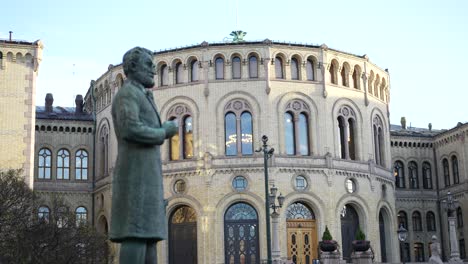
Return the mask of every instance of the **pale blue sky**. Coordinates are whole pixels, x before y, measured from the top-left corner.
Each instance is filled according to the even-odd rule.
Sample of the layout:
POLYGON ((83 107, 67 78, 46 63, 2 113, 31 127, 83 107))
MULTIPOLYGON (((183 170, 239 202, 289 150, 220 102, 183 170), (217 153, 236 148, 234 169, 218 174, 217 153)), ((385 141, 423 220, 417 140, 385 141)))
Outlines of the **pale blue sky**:
MULTIPOLYGON (((429 0, 356 1, 270 0, 238 0, 238 28, 248 32, 245 40, 262 40, 266 38, 273 40, 319 44, 326 43, 329 47, 360 55, 367 54, 372 62, 383 68, 388 68, 391 75, 391 122, 398 125, 401 116, 405 116, 411 126, 426 127, 430 121, 435 129, 450 128, 460 121, 467 122, 468 86, 468 1, 460 0, 433 1, 429 0)), ((236 27, 235 10, 235 0, 166 1, 146 0, 123 1, 85 0, 74 1, 58 0, 5 0, 0 6, 0 38, 7 38, 9 29, 13 31, 13 38, 31 41, 41 38, 45 45, 44 54, 38 78, 37 104, 42 106, 46 92, 53 92, 55 100, 54 105, 73 106, 75 94, 85 94, 91 79, 96 79, 105 72, 109 64, 119 64, 124 51, 137 45, 156 50, 209 42, 220 42, 236 27)))

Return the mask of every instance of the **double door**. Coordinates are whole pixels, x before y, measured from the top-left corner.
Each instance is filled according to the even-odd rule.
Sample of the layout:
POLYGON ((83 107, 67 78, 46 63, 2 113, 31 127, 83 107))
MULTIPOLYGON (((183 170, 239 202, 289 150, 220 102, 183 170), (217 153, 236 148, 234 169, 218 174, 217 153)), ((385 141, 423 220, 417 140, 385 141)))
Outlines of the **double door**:
POLYGON ((287 220, 288 252, 288 259, 293 261, 296 264, 312 264, 312 260, 317 258, 317 244, 317 233, 315 220, 287 220))

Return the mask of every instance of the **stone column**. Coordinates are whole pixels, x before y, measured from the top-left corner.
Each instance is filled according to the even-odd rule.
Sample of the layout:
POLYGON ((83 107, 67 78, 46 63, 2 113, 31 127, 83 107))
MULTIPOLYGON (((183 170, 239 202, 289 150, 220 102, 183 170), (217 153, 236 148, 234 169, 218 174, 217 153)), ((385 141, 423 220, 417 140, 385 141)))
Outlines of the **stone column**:
POLYGON ((272 260, 275 261, 279 261, 280 259, 281 251, 280 253, 279 236, 279 227, 278 229, 279 223, 279 216, 281 216, 277 213, 275 212, 271 214, 272 224, 272 260))
POLYGON ((457 263, 463 263, 463 262, 460 258, 459 247, 456 232, 456 227, 455 225, 456 221, 456 217, 452 216, 448 216, 449 230, 449 239, 451 252, 450 253, 450 258, 448 262, 453 264, 457 263))
POLYGON ((320 256, 320 263, 323 264, 339 264, 341 259, 341 254, 336 250, 333 252, 325 252, 321 251, 320 256))

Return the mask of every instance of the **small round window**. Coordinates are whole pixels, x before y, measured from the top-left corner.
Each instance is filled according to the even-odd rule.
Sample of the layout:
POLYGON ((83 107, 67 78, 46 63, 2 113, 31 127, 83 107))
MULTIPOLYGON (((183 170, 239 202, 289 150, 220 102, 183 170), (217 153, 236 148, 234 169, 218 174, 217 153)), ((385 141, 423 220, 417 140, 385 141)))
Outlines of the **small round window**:
POLYGON ((356 184, 354 180, 352 179, 347 179, 346 182, 346 189, 348 193, 354 193, 356 190, 356 184))
POLYGON ((174 189, 175 193, 181 193, 185 192, 186 188, 186 184, 184 180, 177 180, 174 185, 174 189))
POLYGON ((242 191, 246 189, 247 187, 247 181, 245 177, 241 176, 236 176, 238 177, 235 177, 232 183, 234 189, 238 191, 242 191))
POLYGON ((307 187, 307 181, 305 177, 303 176, 297 176, 295 180, 295 186, 297 190, 305 190, 307 187))

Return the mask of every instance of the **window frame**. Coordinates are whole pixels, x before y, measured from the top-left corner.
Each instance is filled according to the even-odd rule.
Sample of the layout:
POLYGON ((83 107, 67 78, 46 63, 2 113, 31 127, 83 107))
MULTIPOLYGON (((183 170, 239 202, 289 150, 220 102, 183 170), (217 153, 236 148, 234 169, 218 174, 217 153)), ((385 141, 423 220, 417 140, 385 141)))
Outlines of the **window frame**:
POLYGON ((56 179, 59 180, 70 180, 70 153, 67 149, 63 148, 57 152, 56 161, 56 179))
POLYGON ((81 180, 85 181, 88 180, 88 176, 89 156, 88 152, 84 149, 80 149, 75 152, 75 180, 81 180), (86 166, 83 166, 84 160, 86 160, 86 166), (83 177, 83 172, 87 172, 84 174, 87 176, 83 177), (77 165, 80 164, 80 166, 77 165), (77 176, 80 175, 80 177, 77 176), (79 162, 77 161, 80 160, 79 162))
POLYGON ((43 180, 51 180, 52 178, 52 153, 49 148, 41 148, 38 153, 38 179, 43 180), (46 172, 48 172, 49 177, 46 177, 46 172), (43 160, 43 164, 41 167, 41 160, 43 160), (49 162, 49 166, 47 166, 47 159, 49 162), (41 173, 42 170, 42 175, 41 173))
POLYGON ((176 122, 178 127, 178 133, 173 138, 169 139, 168 150, 169 155, 168 159, 171 161, 184 160, 189 160, 194 158, 194 126, 194 120, 193 115, 191 109, 187 105, 180 103, 173 105, 169 110, 167 116, 169 121, 176 122), (188 124, 186 120, 191 119, 191 128, 192 136, 190 142, 187 131, 188 124), (175 138, 178 138, 177 146, 173 146, 175 138), (175 149, 177 151, 178 157, 175 157, 173 153, 175 149), (190 149, 188 146, 191 142, 191 153, 187 150, 190 149))

